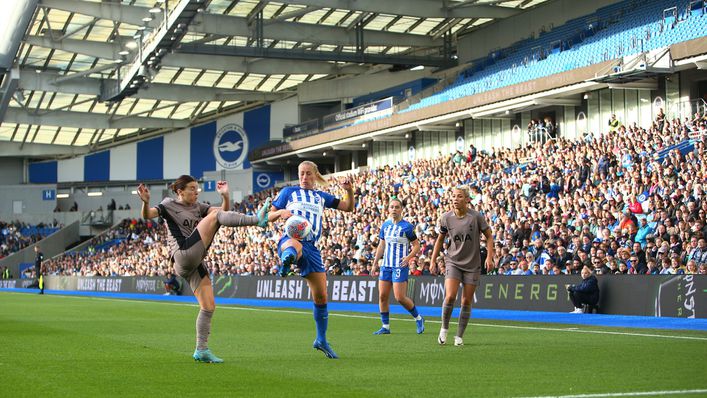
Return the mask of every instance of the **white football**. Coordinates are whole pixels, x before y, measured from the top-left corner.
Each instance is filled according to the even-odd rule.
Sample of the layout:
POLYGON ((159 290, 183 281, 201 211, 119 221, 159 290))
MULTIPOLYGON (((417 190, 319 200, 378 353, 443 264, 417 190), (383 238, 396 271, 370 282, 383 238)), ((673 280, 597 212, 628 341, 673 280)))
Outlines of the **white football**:
POLYGON ((295 239, 300 240, 306 237, 310 234, 312 227, 311 223, 303 217, 296 215, 292 215, 286 220, 285 225, 285 232, 288 237, 295 239))

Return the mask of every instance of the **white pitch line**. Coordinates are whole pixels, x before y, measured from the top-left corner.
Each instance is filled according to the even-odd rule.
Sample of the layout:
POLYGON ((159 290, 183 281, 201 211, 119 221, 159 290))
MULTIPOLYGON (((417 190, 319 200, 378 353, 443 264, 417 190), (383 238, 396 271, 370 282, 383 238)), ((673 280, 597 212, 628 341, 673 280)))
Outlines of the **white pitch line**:
POLYGON ((550 396, 524 397, 525 398, 590 398, 613 397, 625 397, 648 396, 677 395, 698 394, 707 393, 707 389, 695 389, 693 390, 651 391, 639 392, 608 393, 586 394, 572 395, 550 396))
MULTIPOLYGON (((599 334, 629 336, 638 337, 648 337, 687 340, 707 341, 706 337, 668 335, 641 333, 622 332, 595 330, 585 330, 574 328, 559 328, 492 324, 470 323, 470 325, 482 327, 500 328, 530 330, 547 331, 579 333, 599 334)), ((156 303, 179 306, 187 306, 198 307, 198 304, 188 303, 178 303, 159 301, 107 298, 86 296, 52 295, 52 296, 68 298, 81 298, 98 300, 152 304, 156 303)), ((220 305, 219 309, 266 312, 311 315, 311 311, 288 310, 257 307, 243 307, 220 305)), ((330 312, 330 316, 366 319, 380 319, 376 316, 335 313, 330 312)), ((391 318, 397 321, 404 321, 413 322, 415 319, 405 318, 391 318)), ((441 321, 433 320, 425 320, 426 323, 441 324, 441 321)))

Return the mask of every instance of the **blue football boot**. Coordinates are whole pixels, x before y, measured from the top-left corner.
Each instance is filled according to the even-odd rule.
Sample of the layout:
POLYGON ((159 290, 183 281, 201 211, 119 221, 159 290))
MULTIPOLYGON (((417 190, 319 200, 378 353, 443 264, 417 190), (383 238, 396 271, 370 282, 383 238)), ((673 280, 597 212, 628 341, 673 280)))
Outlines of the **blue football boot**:
POLYGON ((201 350, 196 349, 193 355, 194 360, 198 362, 209 363, 224 363, 223 359, 215 356, 209 349, 201 350))
POLYGON ((285 277, 289 275, 291 268, 292 265, 295 261, 295 256, 291 254, 286 254, 284 252, 281 258, 282 265, 280 268, 280 275, 281 277, 285 277))
POLYGON ((332 359, 339 359, 338 355, 334 352, 327 342, 322 342, 318 340, 315 340, 313 344, 313 348, 323 352, 327 358, 332 359))
POLYGON ((389 334, 391 333, 389 328, 381 327, 380 329, 375 332, 373 332, 374 335, 378 335, 389 334))
POLYGON ((417 334, 421 334, 425 331, 425 327, 424 325, 425 321, 423 317, 421 316, 420 315, 420 319, 416 321, 417 330, 417 334))

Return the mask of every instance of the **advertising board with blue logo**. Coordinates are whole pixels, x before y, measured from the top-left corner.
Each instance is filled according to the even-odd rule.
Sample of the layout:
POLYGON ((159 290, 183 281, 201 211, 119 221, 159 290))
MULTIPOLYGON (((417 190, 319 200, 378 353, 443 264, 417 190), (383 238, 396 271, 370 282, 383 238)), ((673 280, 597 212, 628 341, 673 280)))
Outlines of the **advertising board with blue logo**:
POLYGON ((253 192, 256 193, 275 186, 279 182, 284 181, 284 172, 259 171, 255 170, 253 172, 253 192))

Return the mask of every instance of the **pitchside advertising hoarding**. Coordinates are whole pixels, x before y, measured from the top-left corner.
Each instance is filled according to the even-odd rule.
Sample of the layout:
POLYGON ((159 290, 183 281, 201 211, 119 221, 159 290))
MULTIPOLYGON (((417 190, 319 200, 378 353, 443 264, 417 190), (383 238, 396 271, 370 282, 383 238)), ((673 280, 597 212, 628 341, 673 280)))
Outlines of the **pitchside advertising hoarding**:
MULTIPOLYGON (((707 276, 702 275, 660 276, 645 276, 619 275, 599 277, 601 296, 599 307, 602 314, 613 314, 695 318, 707 318, 707 276)), ((475 308, 566 312, 572 309, 566 287, 581 281, 580 276, 482 276, 474 298, 475 308)), ((214 293, 219 297, 232 298, 298 301, 311 301, 312 297, 305 280, 301 278, 213 276, 214 293)), ((159 294, 165 293, 163 279, 155 277, 65 277, 48 276, 46 281, 48 290, 159 294)), ((328 277, 327 285, 329 302, 374 304, 378 302, 377 279, 370 277, 328 277)), ((444 279, 440 277, 417 277, 409 279, 408 294, 418 306, 440 307, 445 296, 444 279)), ((20 280, 0 280, 0 288, 24 288, 33 281, 28 279, 20 280)), ((182 295, 192 295, 187 284, 183 282, 182 295)))

